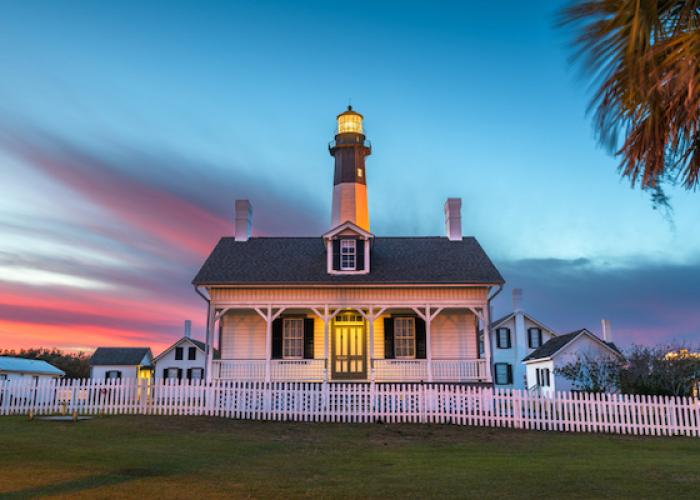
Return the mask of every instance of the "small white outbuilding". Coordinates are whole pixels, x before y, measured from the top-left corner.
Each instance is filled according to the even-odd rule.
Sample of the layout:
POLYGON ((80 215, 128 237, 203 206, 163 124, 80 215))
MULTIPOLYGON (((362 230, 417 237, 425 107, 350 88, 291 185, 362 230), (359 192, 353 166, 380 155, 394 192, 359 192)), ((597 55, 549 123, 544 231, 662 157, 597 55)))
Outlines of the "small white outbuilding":
POLYGON ((90 373, 92 379, 119 379, 134 378, 150 380, 152 376, 153 360, 150 348, 146 347, 100 347, 95 350, 90 360, 90 373))
POLYGON ((58 378, 65 376, 65 372, 43 360, 29 359, 18 357, 0 356, 0 382, 5 381, 28 381, 32 380, 37 383, 42 380, 58 378))
POLYGON ((575 389, 570 380, 559 374, 557 370, 583 357, 602 359, 623 359, 622 354, 614 343, 601 339, 587 329, 581 329, 570 333, 553 337, 522 360, 526 368, 527 385, 529 390, 545 395, 551 395, 557 391, 569 391, 575 389))

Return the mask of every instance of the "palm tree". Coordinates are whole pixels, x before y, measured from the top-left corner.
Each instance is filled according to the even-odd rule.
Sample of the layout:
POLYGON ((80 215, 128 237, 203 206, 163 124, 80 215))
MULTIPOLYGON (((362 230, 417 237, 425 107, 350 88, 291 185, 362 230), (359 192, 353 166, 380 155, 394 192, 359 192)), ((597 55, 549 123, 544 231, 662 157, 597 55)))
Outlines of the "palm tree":
POLYGON ((591 80, 596 92, 590 104, 599 141, 621 158, 620 172, 634 186, 638 183, 644 189, 657 189, 663 180, 681 183, 686 189, 694 190, 700 183, 700 0, 577 0, 561 12, 560 24, 574 28, 575 57, 582 62, 585 73, 591 80), (618 140, 622 132, 624 140, 618 140))

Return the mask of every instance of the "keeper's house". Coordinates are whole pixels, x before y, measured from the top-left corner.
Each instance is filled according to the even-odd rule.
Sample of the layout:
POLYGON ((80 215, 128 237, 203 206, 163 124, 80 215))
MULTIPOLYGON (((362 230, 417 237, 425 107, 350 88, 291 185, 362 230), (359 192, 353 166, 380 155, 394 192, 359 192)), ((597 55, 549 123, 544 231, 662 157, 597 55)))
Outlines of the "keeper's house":
POLYGON ((193 281, 196 289, 209 303, 207 338, 207 379, 251 381, 309 381, 444 382, 492 383, 490 343, 480 356, 478 331, 489 326, 489 299, 494 288, 503 286, 503 279, 475 238, 461 236, 461 199, 449 198, 444 207, 446 235, 442 237, 379 237, 370 232, 366 182, 365 157, 372 153, 363 131, 362 116, 349 108, 337 117, 338 131, 328 150, 335 160, 331 229, 318 237, 252 237, 252 206, 248 200, 236 200, 235 237, 222 237, 193 281), (215 346, 220 354, 214 359, 215 346))

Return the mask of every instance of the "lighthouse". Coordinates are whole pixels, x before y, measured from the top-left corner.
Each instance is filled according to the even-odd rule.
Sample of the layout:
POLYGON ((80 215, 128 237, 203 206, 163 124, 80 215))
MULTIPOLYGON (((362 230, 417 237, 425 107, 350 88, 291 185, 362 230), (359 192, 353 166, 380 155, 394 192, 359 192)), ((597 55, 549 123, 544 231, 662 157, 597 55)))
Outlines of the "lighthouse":
POLYGON ((329 152, 335 159, 334 180, 331 223, 333 228, 349 221, 369 232, 370 227, 368 207, 365 164, 365 157, 371 155, 371 146, 363 133, 363 116, 352 109, 349 105, 347 110, 337 116, 337 132, 334 139, 329 146, 329 152))

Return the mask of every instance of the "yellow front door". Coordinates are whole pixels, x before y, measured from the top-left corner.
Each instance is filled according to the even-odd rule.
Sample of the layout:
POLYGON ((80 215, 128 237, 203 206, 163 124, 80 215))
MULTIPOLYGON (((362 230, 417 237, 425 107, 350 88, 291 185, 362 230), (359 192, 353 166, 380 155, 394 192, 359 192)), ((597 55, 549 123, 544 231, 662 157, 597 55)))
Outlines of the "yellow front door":
POLYGON ((337 380, 354 379, 365 379, 367 375, 366 356, 366 334, 364 322, 361 316, 356 314, 340 314, 335 318, 333 332, 333 343, 332 378, 337 380))

